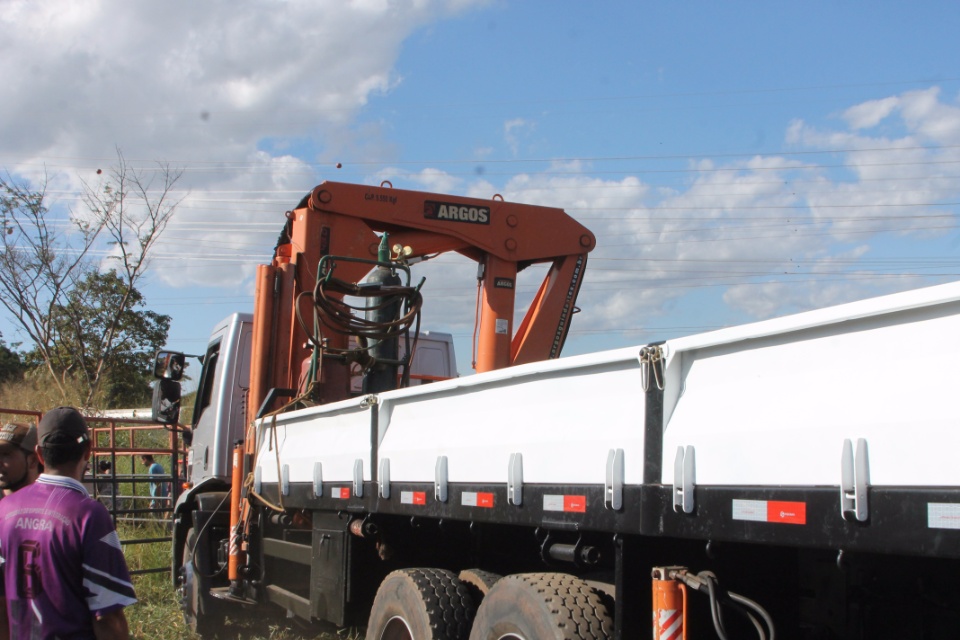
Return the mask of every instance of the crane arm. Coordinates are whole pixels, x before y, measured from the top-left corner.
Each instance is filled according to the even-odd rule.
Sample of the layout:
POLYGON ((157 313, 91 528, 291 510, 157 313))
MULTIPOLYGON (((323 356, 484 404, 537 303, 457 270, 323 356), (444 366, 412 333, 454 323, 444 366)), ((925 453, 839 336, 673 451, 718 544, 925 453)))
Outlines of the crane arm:
POLYGON ((542 359, 545 352, 550 359, 558 357, 565 341, 572 315, 577 311, 575 304, 582 281, 582 276, 586 266, 587 256, 585 253, 572 256, 565 256, 555 260, 549 270, 512 340, 511 347, 511 361, 514 365, 542 359))
MULTIPOLYGON (((558 356, 567 335, 588 254, 595 246, 595 235, 561 209, 531 205, 372 186, 325 182, 316 187, 298 209, 288 213, 288 225, 271 264, 260 268, 254 325, 271 329, 255 332, 255 350, 264 355, 259 366, 255 362, 251 396, 253 406, 258 406, 264 392, 271 387, 297 388, 297 374, 293 366, 304 360, 309 348, 297 321, 298 305, 305 304, 299 294, 312 288, 320 259, 326 255, 376 259, 380 233, 389 233, 391 242, 411 247, 413 258, 454 251, 479 263, 482 285, 476 369, 481 372, 558 356), (516 332, 512 330, 518 270, 537 263, 552 265, 516 332)), ((349 375, 325 363, 322 374, 326 395, 325 402, 348 395, 349 375)), ((366 275, 369 265, 345 261, 337 266, 337 278, 357 283, 366 275)), ((330 347, 347 348, 345 336, 329 336, 330 347)))

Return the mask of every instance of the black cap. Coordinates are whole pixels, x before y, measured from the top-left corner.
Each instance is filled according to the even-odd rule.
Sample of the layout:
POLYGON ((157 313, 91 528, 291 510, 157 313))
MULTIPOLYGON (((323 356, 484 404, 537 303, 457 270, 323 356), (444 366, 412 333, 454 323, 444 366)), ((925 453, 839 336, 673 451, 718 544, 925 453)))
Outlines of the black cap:
POLYGON ((58 444, 72 442, 80 443, 89 439, 89 432, 86 422, 81 414, 75 408, 63 406, 52 409, 43 416, 38 425, 38 436, 41 444, 54 444, 54 440, 58 444))

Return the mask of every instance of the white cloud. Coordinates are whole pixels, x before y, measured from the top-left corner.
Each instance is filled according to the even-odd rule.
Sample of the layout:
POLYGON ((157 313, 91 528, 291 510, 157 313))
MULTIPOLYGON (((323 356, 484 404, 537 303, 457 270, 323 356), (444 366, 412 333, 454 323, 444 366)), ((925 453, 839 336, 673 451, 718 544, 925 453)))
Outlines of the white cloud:
POLYGON ((159 268, 161 278, 184 285, 206 282, 233 285, 249 274, 249 268, 200 266, 196 256, 222 252, 265 256, 273 240, 267 232, 250 232, 268 210, 277 232, 276 209, 295 205, 300 198, 294 191, 284 203, 265 203, 261 192, 317 182, 316 171, 303 160, 283 152, 301 140, 323 140, 329 153, 339 153, 355 144, 361 150, 378 132, 367 130, 358 139, 349 133, 356 114, 371 98, 388 92, 401 81, 393 69, 402 43, 415 30, 483 2, 434 0, 339 2, 249 0, 200 3, 182 0, 154 4, 105 0, 76 3, 7 1, 0 15, 0 55, 4 60, 4 100, 0 102, 0 138, 5 142, 0 161, 10 172, 34 179, 48 172, 60 190, 75 189, 97 169, 112 164, 118 146, 131 164, 147 168, 158 160, 189 168, 177 186, 189 192, 159 251, 187 251, 193 256, 170 269, 159 268), (208 202, 238 202, 229 212, 211 210, 208 202), (226 236, 215 229, 228 224, 242 236, 226 236), (280 150, 276 157, 264 151, 268 146, 280 150))
POLYGON ((844 167, 855 179, 829 178, 825 169, 817 171, 819 178, 804 189, 803 198, 815 220, 827 224, 836 241, 841 241, 852 233, 943 234, 944 215, 951 216, 953 211, 938 204, 953 202, 960 194, 960 185, 952 178, 954 165, 960 160, 960 152, 954 147, 960 139, 960 107, 939 101, 939 89, 935 87, 924 91, 913 91, 853 106, 844 113, 851 130, 825 130, 796 120, 788 129, 787 140, 809 150, 835 151, 841 155, 844 167), (884 123, 883 135, 869 136, 862 129, 876 126, 882 119, 884 123))
POLYGON ((382 180, 390 180, 400 177, 405 181, 409 181, 414 189, 438 193, 454 193, 459 191, 463 182, 462 180, 439 169, 431 168, 426 168, 414 173, 394 168, 387 168, 377 173, 382 180))
POLYGON ((960 141, 960 107, 941 102, 939 86, 924 90, 907 92, 900 95, 866 102, 851 107, 844 112, 843 117, 853 131, 873 128, 894 115, 899 115, 912 140, 919 143, 956 144, 960 141))
POLYGON ((901 109, 904 120, 909 128, 917 133, 918 137, 925 142, 941 144, 960 144, 960 107, 954 104, 946 104, 939 100, 939 88, 935 87, 928 90, 912 92, 903 95, 901 109))
MULTIPOLYGON (((698 160, 688 167, 692 178, 683 188, 663 189, 631 176, 613 181, 589 176, 591 168, 580 163, 557 164, 542 174, 521 174, 509 179, 501 190, 507 200, 563 207, 596 233, 599 245, 591 255, 577 323, 598 330, 640 330, 694 291, 716 289, 730 310, 760 319, 922 285, 925 281, 917 275, 896 275, 870 261, 874 245, 892 234, 931 237, 947 233, 954 218, 953 209, 934 206, 960 197, 960 183, 949 176, 960 155, 950 146, 956 107, 939 101, 935 90, 902 94, 849 109, 848 128, 822 129, 797 121, 786 130, 787 139, 807 150, 825 152, 825 156, 758 156, 727 161, 698 160), (860 130, 883 119, 895 136, 866 137, 860 130)), ((466 189, 470 195, 487 198, 495 186, 481 180, 466 189)))
POLYGON ((516 118, 506 121, 503 126, 504 136, 505 141, 515 156, 520 150, 521 139, 528 134, 533 125, 528 121, 522 118, 516 118))
POLYGON ((120 146, 130 158, 201 161, 244 159, 265 138, 312 135, 346 124, 371 97, 388 91, 400 81, 393 69, 401 44, 413 31, 458 9, 438 0, 411 2, 335 2, 246 0, 239 2, 194 2, 134 3, 103 0, 67 5, 56 2, 7 2, 0 18, 0 51, 5 61, 5 98, 0 105, 0 134, 4 140, 4 162, 12 171, 36 158, 110 158, 113 147, 120 146))
POLYGON ((847 109, 843 115, 844 118, 852 129, 861 129, 874 127, 881 121, 890 115, 899 104, 898 98, 894 97, 890 97, 879 100, 875 100, 866 102, 847 109))

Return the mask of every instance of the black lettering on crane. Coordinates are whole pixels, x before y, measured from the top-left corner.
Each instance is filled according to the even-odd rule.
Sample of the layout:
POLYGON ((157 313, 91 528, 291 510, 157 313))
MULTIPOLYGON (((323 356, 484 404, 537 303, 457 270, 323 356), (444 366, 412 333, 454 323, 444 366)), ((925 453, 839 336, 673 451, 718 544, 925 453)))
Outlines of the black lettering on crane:
POLYGON ((573 303, 579 289, 579 284, 582 273, 585 256, 582 254, 577 257, 576 263, 561 312, 554 339, 552 343, 549 358, 557 358, 562 347, 572 312, 573 303))

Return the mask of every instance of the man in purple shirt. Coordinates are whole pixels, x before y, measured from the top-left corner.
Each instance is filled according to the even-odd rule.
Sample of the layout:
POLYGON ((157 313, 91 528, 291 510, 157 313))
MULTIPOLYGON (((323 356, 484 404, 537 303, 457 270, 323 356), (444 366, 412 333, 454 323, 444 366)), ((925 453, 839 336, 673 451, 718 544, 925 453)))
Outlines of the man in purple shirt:
POLYGON ((91 453, 91 444, 86 423, 81 414, 71 407, 59 407, 45 414, 39 423, 37 452, 46 469, 37 481, 0 501, 0 564, 3 579, 0 585, 5 604, 0 611, 0 640, 67 639, 128 639, 130 634, 123 608, 134 603, 136 599, 118 537, 106 508, 90 496, 80 482, 91 453))

